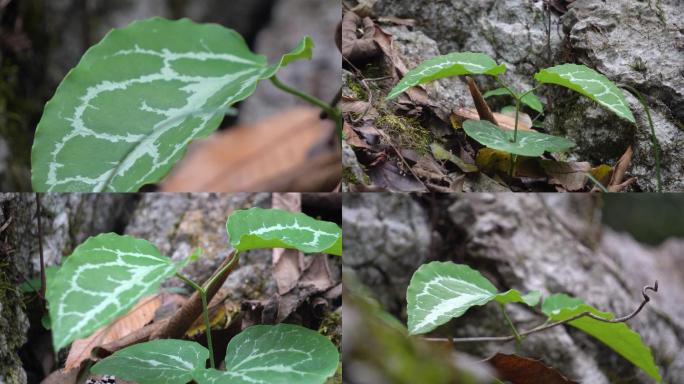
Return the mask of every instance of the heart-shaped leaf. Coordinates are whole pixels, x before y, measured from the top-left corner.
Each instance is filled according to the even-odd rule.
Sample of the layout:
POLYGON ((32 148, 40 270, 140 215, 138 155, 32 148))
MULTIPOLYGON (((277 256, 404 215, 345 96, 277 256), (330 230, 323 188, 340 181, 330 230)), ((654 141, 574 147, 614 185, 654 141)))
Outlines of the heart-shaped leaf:
POLYGON ((414 86, 442 78, 454 76, 477 74, 483 74, 497 76, 505 72, 506 68, 504 64, 498 64, 489 56, 483 53, 463 52, 457 52, 431 58, 422 62, 413 69, 406 73, 400 82, 387 95, 386 100, 390 100, 396 97, 403 92, 414 86))
POLYGON ((118 316, 127 312, 141 298, 157 291, 161 282, 187 263, 189 259, 175 264, 170 258, 163 256, 155 246, 145 240, 109 233, 89 238, 75 249, 49 281, 46 293, 52 326, 53 346, 58 350, 72 341, 89 335, 118 316))
POLYGON ((545 134, 534 131, 528 131, 518 130, 517 135, 517 141, 513 143, 514 131, 510 130, 504 130, 489 122, 484 120, 468 120, 463 123, 463 127, 466 134, 480 143, 487 147, 519 155, 534 157, 540 156, 545 152, 564 152, 575 146, 575 143, 569 139, 545 134))
MULTIPOLYGON (((622 322, 618 323, 607 323, 587 317, 582 317, 567 323, 581 330, 596 338, 637 366, 658 382, 662 382, 662 378, 656 365, 650 348, 644 344, 639 334, 630 329, 628 325, 622 322)), ((562 321, 582 313, 588 312, 605 319, 614 319, 614 314, 600 311, 579 299, 563 294, 555 294, 548 297, 542 304, 542 312, 554 321, 562 321)))
POLYGON ((538 304, 540 293, 536 291, 524 296, 515 290, 510 290, 504 293, 498 293, 494 285, 477 271, 465 265, 448 262, 432 262, 423 265, 413 274, 407 292, 408 327, 410 334, 422 334, 430 331, 454 318, 460 317, 472 306, 483 305, 493 300, 501 303, 520 302, 533 306, 538 304))
POLYGON ((119 379, 148 384, 186 384, 198 376, 200 371, 204 371, 209 352, 206 348, 195 342, 171 339, 161 339, 133 345, 118 351, 94 365, 91 370, 94 374, 113 375, 119 379))
POLYGON ((580 93, 590 98, 619 116, 635 124, 635 119, 631 111, 622 91, 606 77, 594 70, 583 65, 571 64, 563 64, 553 67, 544 69, 535 74, 535 79, 541 83, 556 84, 570 89, 580 93))
POLYGON ((338 366, 339 354, 336 347, 325 337, 316 332, 300 326, 286 324, 272 325, 258 325, 250 327, 236 336, 229 342, 226 353, 226 371, 206 370, 196 380, 201 384, 216 384, 220 383, 243 384, 324 384, 327 378, 334 374, 338 366))
MULTIPOLYGON (((535 94, 531 93, 527 93, 522 97, 521 102, 539 113, 543 113, 543 106, 541 101, 535 94)), ((511 92, 506 88, 498 88, 493 90, 487 91, 482 97, 487 98, 492 96, 507 95, 511 95, 511 92)), ((523 95, 521 94, 517 94, 517 98, 523 95)), ((515 112, 515 109, 512 110, 515 112)))
POLYGON ((256 207, 249 209, 236 211, 230 215, 226 225, 231 244, 238 251, 262 248, 284 248, 297 249, 306 253, 325 253, 335 255, 342 255, 342 229, 336 224, 331 222, 316 220, 302 213, 297 213, 276 209, 264 209, 256 207))
POLYGON ((293 60, 310 58, 313 44, 309 37, 304 38, 298 46, 274 65, 268 65, 266 57, 252 53, 240 35, 234 31, 215 24, 197 24, 187 19, 172 21, 158 18, 135 22, 125 28, 113 30, 99 43, 88 50, 79 63, 63 80, 52 99, 47 103, 36 131, 32 153, 32 184, 36 192, 109 191, 136 191, 143 185, 160 180, 185 153, 187 145, 194 139, 205 137, 217 128, 229 107, 251 95, 260 80, 267 79, 293 60))

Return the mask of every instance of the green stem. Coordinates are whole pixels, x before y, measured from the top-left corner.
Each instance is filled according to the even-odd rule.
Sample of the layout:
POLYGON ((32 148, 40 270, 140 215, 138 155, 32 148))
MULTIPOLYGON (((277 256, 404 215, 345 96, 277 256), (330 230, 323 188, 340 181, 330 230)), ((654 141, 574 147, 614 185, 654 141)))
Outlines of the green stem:
POLYGON ((510 318, 505 308, 504 304, 500 303, 500 307, 505 318, 508 324, 511 328, 518 344, 522 344, 522 337, 519 333, 517 329, 510 318))
POLYGON ((205 324, 205 332, 207 339, 207 346, 209 350, 210 356, 210 367, 215 369, 215 363, 214 356, 212 339, 211 334, 211 326, 209 318, 208 308, 206 294, 206 290, 201 286, 190 279, 177 272, 176 275, 181 279, 190 285, 199 293, 201 300, 202 304, 203 316, 205 324))
POLYGON ((657 187, 658 194, 662 192, 661 166, 660 161, 660 145, 658 140, 656 136, 651 114, 645 99, 641 93, 634 88, 630 86, 626 85, 622 85, 622 88, 626 89, 635 95, 638 100, 646 112, 651 132, 651 136, 652 144, 654 152, 656 165, 657 187))
POLYGON ((317 98, 290 87, 281 82, 275 74, 270 79, 273 85, 285 92, 289 93, 302 99, 310 104, 320 108, 332 119, 335 121, 337 131, 341 138, 342 130, 342 119, 341 112, 336 108, 317 98))
POLYGON ((205 282, 204 290, 207 291, 214 285, 217 280, 239 260, 239 252, 235 251, 232 257, 228 263, 217 273, 212 276, 209 281, 205 282))
POLYGON ((607 193, 610 191, 598 180, 590 173, 586 173, 586 175, 590 181, 592 181, 602 192, 607 193))

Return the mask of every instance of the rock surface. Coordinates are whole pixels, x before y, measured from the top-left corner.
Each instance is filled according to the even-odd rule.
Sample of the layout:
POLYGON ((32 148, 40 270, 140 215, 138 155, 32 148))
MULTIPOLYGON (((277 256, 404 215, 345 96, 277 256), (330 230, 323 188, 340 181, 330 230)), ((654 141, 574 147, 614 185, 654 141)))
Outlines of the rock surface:
MULTIPOLYGON (((339 0, 282 0, 275 3, 270 24, 258 34, 255 44, 255 51, 268 56, 271 63, 278 60, 282 54, 291 50, 304 35, 310 35, 315 43, 312 60, 293 62, 277 76, 287 85, 305 92, 329 103, 341 87, 340 68, 342 59, 334 40, 335 30, 341 18, 340 5, 339 0)), ((253 122, 276 113, 284 108, 301 105, 303 101, 276 88, 266 81, 259 86, 255 94, 241 106, 239 118, 241 122, 253 122)))
MULTIPOLYGON (((581 298, 600 309, 623 315, 632 312, 640 303, 642 287, 659 279, 660 289, 643 311, 629 323, 652 349, 666 382, 677 383, 684 380, 684 370, 679 352, 684 344, 684 325, 681 321, 681 306, 671 303, 684 293, 684 281, 681 270, 672 266, 682 262, 681 248, 684 240, 674 240, 658 248, 650 248, 639 244, 629 237, 596 226, 596 203, 590 195, 574 197, 560 196, 550 199, 541 195, 480 194, 439 197, 434 210, 437 236, 434 258, 467 264, 480 271, 500 289, 539 290, 544 294, 564 292, 581 298)), ((428 209, 422 209, 410 195, 390 196, 364 195, 345 200, 345 263, 360 271, 359 276, 390 310, 405 321, 404 297, 408 279, 427 256, 428 209)), ((636 368, 590 337, 567 327, 558 327, 545 332, 528 336, 522 346, 521 354, 542 359, 576 381, 591 383, 610 383, 616 377, 628 377, 635 383, 653 382, 636 368)), ((496 305, 475 308, 440 331, 457 336, 503 335, 510 333, 496 305)), ((516 352, 512 344, 467 343, 457 349, 484 358, 497 351, 508 353, 516 352)), ((509 306, 513 320, 524 329, 539 325, 539 314, 517 306, 509 306)))
POLYGON ((430 235, 426 214, 421 206, 407 195, 388 193, 372 193, 370 194, 345 194, 343 202, 343 233, 344 265, 356 270, 359 276, 373 291, 384 306, 396 312, 404 307, 405 291, 413 271, 426 260, 429 253, 430 235))
MULTIPOLYGON (((563 17, 551 12, 551 29, 547 30, 549 18, 542 1, 494 0, 439 1, 377 0, 374 9, 376 15, 417 19, 417 24, 413 31, 405 27, 386 28, 396 37, 397 47, 411 67, 424 58, 456 51, 474 51, 487 53, 507 66, 508 70, 503 79, 518 89, 530 89, 533 85, 532 75, 539 69, 566 62, 580 63, 596 69, 616 83, 632 86, 644 94, 651 108, 656 132, 662 148, 662 174, 664 191, 684 191, 684 117, 684 9, 678 0, 656 2, 581 0, 573 2, 563 17)), ((638 128, 617 118, 609 112, 573 93, 554 87, 543 87, 540 92, 550 104, 545 126, 551 133, 569 136, 579 144, 570 157, 590 161, 596 165, 606 163, 613 165, 630 144, 635 151, 629 173, 638 178, 635 190, 656 191, 655 163, 647 118, 636 98, 624 91, 637 120, 638 128)), ((441 80, 430 98, 442 100, 441 105, 455 106, 464 101, 469 107, 472 103, 460 80, 451 80, 447 87, 441 80)), ((481 89, 495 88, 491 79, 481 76, 478 80, 481 89)), ((493 107, 505 106, 495 101, 493 107)))

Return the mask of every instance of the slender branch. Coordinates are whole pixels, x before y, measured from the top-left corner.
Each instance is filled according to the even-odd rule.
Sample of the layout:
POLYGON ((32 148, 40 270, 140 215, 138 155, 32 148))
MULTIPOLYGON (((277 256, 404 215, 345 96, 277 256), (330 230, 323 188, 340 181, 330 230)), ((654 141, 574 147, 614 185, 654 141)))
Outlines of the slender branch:
POLYGON ((651 139, 654 152, 656 165, 657 187, 658 193, 662 193, 661 165, 660 162, 660 145, 656 135, 652 118, 650 111, 643 95, 633 87, 626 85, 622 85, 622 89, 623 88, 634 94, 646 112, 651 131, 651 139))
POLYGON ((211 333, 211 326, 208 314, 208 308, 206 296, 206 290, 192 280, 178 272, 175 275, 193 287, 199 294, 201 299, 203 316, 205 324, 205 332, 207 340, 207 345, 210 355, 210 367, 215 369, 215 362, 214 358, 212 338, 211 333))
POLYGON ((285 92, 286 92, 298 97, 307 102, 322 109, 326 114, 330 118, 335 122, 337 130, 341 138, 342 130, 342 119, 341 112, 336 108, 317 98, 290 87, 281 82, 275 74, 270 79, 273 85, 285 92))
MULTIPOLYGON (((534 328, 527 330, 518 333, 519 337, 522 337, 568 323, 584 317, 588 317, 601 322, 610 323, 620 323, 628 321, 637 315, 650 300, 650 298, 646 293, 647 289, 657 293, 658 287, 657 280, 653 286, 646 286, 642 288, 643 300, 637 309, 627 315, 612 319, 608 319, 597 316, 590 312, 583 312, 564 320, 550 323, 548 321, 534 328)), ((423 338, 428 341, 437 341, 442 342, 451 340, 455 343, 476 342, 484 342, 497 341, 504 342, 516 340, 516 335, 510 335, 508 336, 480 337, 454 338, 431 338, 429 337, 423 338)))

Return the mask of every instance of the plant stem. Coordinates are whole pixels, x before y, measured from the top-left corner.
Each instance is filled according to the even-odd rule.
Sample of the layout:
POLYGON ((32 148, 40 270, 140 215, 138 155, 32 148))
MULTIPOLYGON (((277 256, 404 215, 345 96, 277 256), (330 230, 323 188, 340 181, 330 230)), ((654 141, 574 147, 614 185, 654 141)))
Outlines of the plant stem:
POLYGON ((205 291, 208 291, 215 283, 225 272, 233 267, 235 263, 239 261, 239 252, 235 251, 233 254, 231 259, 219 272, 214 274, 210 280, 205 283, 204 288, 205 291))
MULTIPOLYGON (((642 288, 642 292, 643 300, 637 309, 627 315, 620 317, 611 319, 607 319, 597 316, 590 312, 583 312, 564 320, 555 322, 546 321, 542 324, 534 328, 518 332, 517 336, 521 337, 546 330, 564 324, 569 323, 583 317, 589 317, 595 320, 607 323, 622 323, 631 319, 637 315, 650 300, 650 298, 646 293, 647 289, 656 292, 659 289, 657 280, 653 286, 646 286, 642 288)), ((442 342, 449 339, 455 343, 462 342, 482 342, 499 341, 504 342, 518 339, 515 334, 507 336, 481 337, 453 338, 424 338, 424 340, 431 341, 438 341, 442 342)))
POLYGON ((606 193, 610 192, 609 191, 606 187, 590 173, 587 172, 586 175, 590 181, 591 180, 602 192, 606 193))
POLYGON ((658 140, 656 136, 651 114, 645 99, 641 93, 634 88, 630 86, 626 85, 622 85, 622 89, 623 88, 633 93, 640 103, 646 112, 651 132, 651 136, 652 144, 654 152, 656 165, 657 187, 658 194, 662 192, 661 166, 660 165, 660 145, 658 140))
POLYGON ((199 294, 202 302, 203 316, 205 324, 205 332, 207 339, 207 344, 210 354, 210 367, 215 369, 215 363, 213 350, 213 346, 211 334, 211 326, 208 313, 208 307, 206 297, 206 291, 203 287, 196 283, 194 281, 178 272, 175 275, 193 287, 199 294))
POLYGON ((336 108, 330 105, 324 101, 295 89, 288 86, 283 83, 274 74, 270 79, 273 85, 285 92, 286 92, 298 97, 312 105, 319 107, 335 122, 338 133, 341 138, 342 130, 342 121, 341 112, 336 108))
POLYGON ((514 334, 515 339, 516 339, 518 344, 522 344, 522 338, 514 324, 510 318, 505 308, 504 304, 500 303, 500 307, 504 317, 508 324, 511 328, 514 334))

